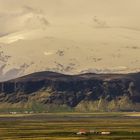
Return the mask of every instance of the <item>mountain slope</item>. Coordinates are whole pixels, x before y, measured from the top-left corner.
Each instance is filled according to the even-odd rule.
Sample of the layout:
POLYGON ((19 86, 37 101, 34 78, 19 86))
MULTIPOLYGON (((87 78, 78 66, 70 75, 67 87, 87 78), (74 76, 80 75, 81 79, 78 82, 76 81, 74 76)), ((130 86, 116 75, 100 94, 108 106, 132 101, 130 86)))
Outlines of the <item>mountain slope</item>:
POLYGON ((89 73, 78 75, 66 75, 58 73, 45 71, 43 72, 39 72, 28 75, 15 79, 0 83, 0 103, 1 107, 21 107, 25 108, 31 105, 32 102, 36 102, 48 106, 62 106, 64 105, 75 109, 81 111, 140 111, 140 73, 124 74, 101 74, 89 73))
POLYGON ((21 76, 39 71, 52 71, 69 74, 73 74, 89 72, 104 73, 126 73, 135 72, 139 71, 140 59, 139 52, 140 54, 140 45, 139 37, 140 33, 136 31, 129 30, 120 28, 101 28, 92 28, 90 24, 83 24, 74 26, 68 25, 63 27, 58 27, 54 25, 50 26, 45 30, 26 31, 20 32, 3 37, 0 38, 0 53, 1 51, 0 60, 0 69, 4 72, 1 74, 0 72, 0 81, 7 80, 21 76), (17 38, 19 36, 23 36, 24 39, 19 39, 15 41, 8 44, 8 40, 13 38, 17 38))

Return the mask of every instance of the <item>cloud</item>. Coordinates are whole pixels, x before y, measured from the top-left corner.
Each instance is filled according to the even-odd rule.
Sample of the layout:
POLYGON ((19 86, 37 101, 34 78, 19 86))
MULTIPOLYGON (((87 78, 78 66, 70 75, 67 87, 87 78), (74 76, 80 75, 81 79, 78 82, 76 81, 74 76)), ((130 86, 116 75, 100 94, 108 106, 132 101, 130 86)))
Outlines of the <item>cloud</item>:
POLYGON ((109 28, 114 29, 120 29, 129 30, 136 31, 140 31, 140 28, 138 27, 128 26, 124 25, 118 26, 120 25, 117 26, 109 25, 106 21, 101 19, 96 16, 95 16, 92 18, 93 22, 93 27, 96 28, 106 28, 111 29, 109 28))
POLYGON ((124 48, 128 49, 132 49, 137 50, 135 49, 140 49, 140 47, 138 46, 127 46, 124 48))
POLYGON ((45 15, 42 10, 36 9, 28 6, 25 6, 22 8, 26 11, 24 12, 28 14, 29 13, 33 15, 31 18, 32 19, 28 19, 30 22, 30 20, 34 20, 38 21, 41 25, 46 26, 50 23, 48 21, 45 16, 45 15), (35 19, 33 19, 33 18, 34 18, 35 19))
POLYGON ((102 20, 95 16, 93 18, 93 23, 95 28, 110 28, 110 27, 107 23, 106 21, 102 20))
POLYGON ((21 9, 15 10, 12 12, 1 12, 0 15, 0 37, 13 33, 25 30, 31 30, 40 28, 44 28, 43 29, 47 27, 49 23, 47 19, 46 20, 46 15, 44 15, 42 11, 28 6, 23 6, 21 9))
POLYGON ((140 31, 140 28, 135 27, 123 26, 118 27, 120 26, 116 27, 117 28, 125 29, 130 30, 136 31, 140 31))

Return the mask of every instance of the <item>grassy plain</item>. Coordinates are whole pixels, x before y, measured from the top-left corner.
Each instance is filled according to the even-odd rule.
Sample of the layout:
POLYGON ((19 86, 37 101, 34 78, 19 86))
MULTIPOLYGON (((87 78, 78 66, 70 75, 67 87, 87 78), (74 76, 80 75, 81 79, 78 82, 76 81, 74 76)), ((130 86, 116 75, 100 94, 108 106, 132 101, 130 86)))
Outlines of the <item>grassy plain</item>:
POLYGON ((140 140, 140 113, 115 113, 111 112, 113 113, 55 113, 33 114, 0 114, 0 140, 140 140), (111 131, 111 134, 109 135, 90 134, 81 136, 76 135, 76 133, 81 129, 100 131, 111 131))

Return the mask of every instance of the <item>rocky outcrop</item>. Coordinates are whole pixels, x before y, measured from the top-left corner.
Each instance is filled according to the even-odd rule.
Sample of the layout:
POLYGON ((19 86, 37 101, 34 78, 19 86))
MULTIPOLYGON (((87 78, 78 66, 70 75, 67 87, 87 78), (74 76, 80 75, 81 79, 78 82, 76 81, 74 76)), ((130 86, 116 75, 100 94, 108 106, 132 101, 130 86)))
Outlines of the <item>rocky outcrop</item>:
POLYGON ((42 104, 49 105, 65 105, 76 109, 80 111, 133 111, 140 111, 140 73, 130 74, 98 74, 90 73, 78 75, 67 75, 51 72, 40 72, 32 74, 12 80, 0 83, 0 104, 7 103, 12 105, 20 103, 22 104, 26 104, 33 101, 38 102, 42 104))

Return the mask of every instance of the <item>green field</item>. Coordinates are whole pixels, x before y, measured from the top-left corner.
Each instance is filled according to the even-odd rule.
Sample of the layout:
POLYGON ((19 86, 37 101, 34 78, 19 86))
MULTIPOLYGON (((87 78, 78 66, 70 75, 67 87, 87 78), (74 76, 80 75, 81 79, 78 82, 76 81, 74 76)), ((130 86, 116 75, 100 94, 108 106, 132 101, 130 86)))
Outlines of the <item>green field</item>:
POLYGON ((0 140, 140 140, 140 114, 138 113, 46 113, 42 114, 17 114, 13 115, 7 114, 1 114, 0 117, 0 140), (78 136, 76 134, 80 129, 93 130, 100 132, 101 131, 110 131, 111 133, 110 135, 90 134, 78 136))

